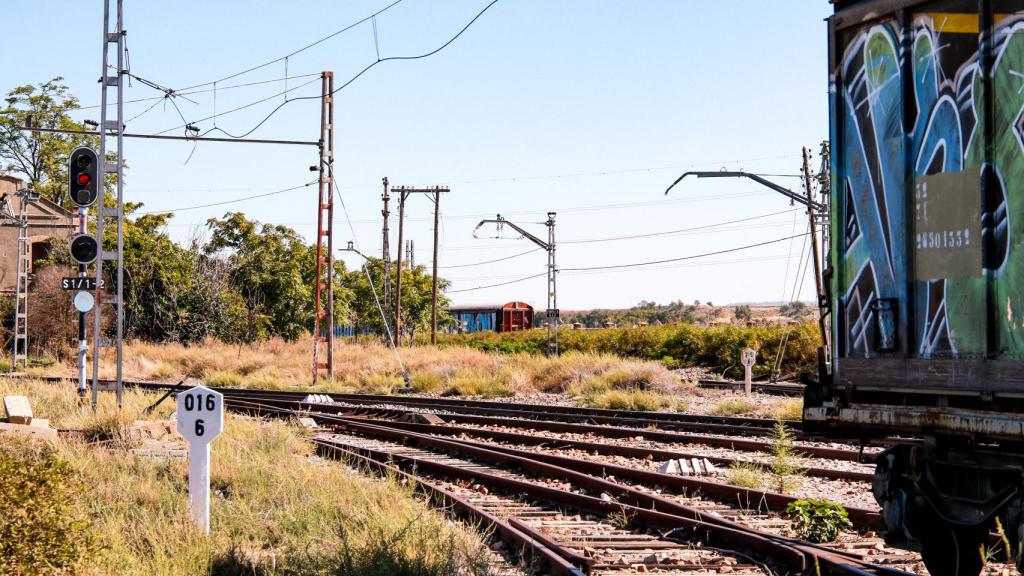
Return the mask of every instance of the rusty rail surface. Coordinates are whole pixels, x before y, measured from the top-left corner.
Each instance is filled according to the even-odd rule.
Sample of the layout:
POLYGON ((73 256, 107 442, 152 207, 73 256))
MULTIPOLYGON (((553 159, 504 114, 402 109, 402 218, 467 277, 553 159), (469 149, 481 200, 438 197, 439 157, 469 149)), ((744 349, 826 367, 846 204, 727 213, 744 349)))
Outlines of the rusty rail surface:
POLYGON ((541 461, 533 453, 528 457, 468 444, 375 425, 349 422, 347 426, 373 436, 456 454, 502 467, 513 466, 540 477, 561 479, 582 487, 593 493, 610 494, 612 499, 598 498, 528 482, 492 475, 478 469, 470 470, 427 459, 393 454, 362 448, 354 449, 370 458, 380 461, 392 461, 404 468, 468 480, 596 514, 629 514, 649 528, 686 532, 692 538, 720 545, 742 548, 801 572, 815 565, 825 574, 867 574, 904 575, 908 573, 867 563, 856 557, 796 540, 761 532, 655 495, 568 468, 541 461))
MULTIPOLYGON (((556 478, 573 483, 595 493, 608 494, 614 497, 612 501, 486 473, 480 470, 469 470, 426 459, 379 452, 363 447, 343 447, 380 463, 393 462, 403 468, 473 481, 564 506, 599 514, 630 513, 650 528, 685 532, 703 541, 741 547, 800 571, 813 566, 825 574, 855 574, 904 575, 909 573, 864 562, 855 556, 792 539, 760 532, 723 518, 718 518, 670 500, 579 471, 578 467, 583 461, 554 456, 549 457, 574 468, 559 466, 530 453, 519 454, 513 449, 496 450, 494 446, 445 439, 329 414, 311 414, 315 419, 351 431, 400 443, 456 454, 502 467, 511 466, 541 477, 556 478)), ((233 398, 227 402, 231 408, 286 416, 302 413, 295 410, 233 398)), ((571 551, 558 554, 564 560, 571 551)))
MULTIPOLYGON (((374 408, 375 404, 410 406, 428 405, 447 412, 442 415, 444 419, 453 423, 505 426, 555 432, 589 434, 612 438, 627 438, 639 436, 653 441, 686 444, 698 444, 742 451, 765 452, 770 450, 772 443, 747 438, 723 437, 692 433, 665 431, 666 423, 706 432, 737 430, 760 435, 768 432, 764 425, 775 421, 753 418, 705 416, 686 414, 626 411, 481 401, 394 396, 324 393, 333 400, 366 406, 367 413, 383 416, 397 416, 402 414, 401 410, 374 408), (595 424, 598 420, 620 424, 644 425, 644 428, 595 424), (509 406, 536 408, 542 411, 537 413, 507 408, 509 406), (553 420, 537 419, 538 413, 553 420), (620 413, 627 415, 622 417, 605 415, 620 413), (646 418, 634 418, 635 414, 645 414, 646 418), (482 416, 489 413, 503 416, 482 416)), ((227 397, 236 396, 284 406, 302 401, 309 392, 262 390, 226 387, 211 387, 227 397)), ((874 463, 875 454, 854 450, 815 446, 802 446, 797 449, 805 456, 863 463, 874 463)), ((162 392, 178 384, 138 381, 123 381, 126 386, 162 392)), ((320 411, 349 412, 351 407, 303 403, 307 408, 314 406, 320 411)), ((52 381, 66 381, 71 377, 43 376, 30 378, 52 381)), ((867 479, 853 471, 848 479, 867 479)), ((814 439, 795 433, 797 439, 814 439)))

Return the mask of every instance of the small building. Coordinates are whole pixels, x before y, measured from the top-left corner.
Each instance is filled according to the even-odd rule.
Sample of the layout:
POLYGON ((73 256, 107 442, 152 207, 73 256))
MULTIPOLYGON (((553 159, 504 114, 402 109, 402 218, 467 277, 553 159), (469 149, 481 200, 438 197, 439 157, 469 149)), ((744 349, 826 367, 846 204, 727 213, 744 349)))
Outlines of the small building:
MULTIPOLYGON (((30 258, 28 272, 33 273, 34 262, 48 257, 46 240, 53 237, 69 240, 78 230, 78 215, 68 211, 49 200, 41 198, 36 202, 31 203, 28 208, 28 239, 30 246, 29 254, 30 258)), ((9 294, 15 291, 18 261, 18 228, 9 222, 0 222, 0 293, 9 294)), ((20 205, 15 193, 24 186, 23 181, 12 176, 0 174, 0 195, 7 195, 15 214, 19 211, 20 205)))

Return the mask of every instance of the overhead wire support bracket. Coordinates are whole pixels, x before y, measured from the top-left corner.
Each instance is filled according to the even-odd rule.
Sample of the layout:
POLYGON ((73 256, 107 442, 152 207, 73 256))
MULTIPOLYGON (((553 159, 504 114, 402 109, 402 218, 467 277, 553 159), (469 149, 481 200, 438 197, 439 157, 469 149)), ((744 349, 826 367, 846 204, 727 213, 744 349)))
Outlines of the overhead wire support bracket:
POLYGON ((825 207, 821 204, 810 200, 805 197, 782 186, 770 181, 759 175, 743 171, 726 171, 689 171, 684 173, 671 184, 665 191, 666 195, 681 181, 688 176, 694 176, 698 178, 718 178, 727 177, 748 178, 773 190, 785 196, 791 200, 804 206, 812 207, 817 211, 822 211, 825 207))
POLYGON ((558 325, 560 321, 560 313, 557 306, 557 269, 555 254, 556 247, 555 238, 555 212, 547 212, 548 219, 544 223, 548 229, 548 240, 545 241, 518 225, 504 218, 499 213, 495 219, 485 219, 480 221, 473 231, 473 237, 478 239, 477 233, 480 228, 488 224, 495 224, 499 231, 504 226, 508 226, 525 238, 532 242, 548 253, 547 280, 547 307, 545 315, 547 319, 548 341, 547 351, 549 356, 558 356, 558 325))

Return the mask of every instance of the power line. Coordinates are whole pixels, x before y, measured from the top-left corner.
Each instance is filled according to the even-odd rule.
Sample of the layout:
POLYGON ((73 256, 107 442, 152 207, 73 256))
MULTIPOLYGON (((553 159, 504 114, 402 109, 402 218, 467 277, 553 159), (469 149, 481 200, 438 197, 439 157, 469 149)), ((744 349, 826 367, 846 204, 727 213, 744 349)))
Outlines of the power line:
POLYGON ((575 244, 592 243, 625 240, 654 237, 704 230, 721 226, 739 223, 761 219, 791 212, 796 212, 799 210, 785 210, 781 211, 745 218, 738 219, 699 226, 659 232, 612 237, 570 240, 562 240, 558 242, 561 244, 575 244))
MULTIPOLYGON (((453 43, 458 38, 478 19, 500 0, 493 0, 480 11, 461 29, 445 43, 431 51, 422 54, 410 56, 395 56, 379 58, 364 68, 331 92, 332 96, 346 88, 368 71, 377 65, 385 62, 423 59, 434 55, 453 43)), ((232 134, 221 128, 215 126, 202 133, 202 136, 216 130, 231 138, 241 139, 246 137, 257 130, 286 105, 296 101, 320 98, 322 96, 303 96, 284 101, 276 107, 254 126, 246 132, 238 135, 232 134)), ((274 97, 275 96, 233 110, 228 113, 251 106, 274 97)), ((216 114, 196 122, 200 122, 218 117, 223 114, 216 114)), ((156 133, 161 134, 181 128, 180 126, 156 133)), ((284 60, 283 56, 279 61, 284 60)))
POLYGON ((171 213, 218 206, 224 205, 260 198, 276 195, 308 187, 319 182, 315 180, 305 184, 275 191, 213 203, 155 211, 136 212, 138 215, 171 213))
POLYGON ((366 22, 387 11, 405 0, 396 0, 383 8, 364 18, 348 25, 301 48, 286 55, 212 81, 196 84, 182 89, 182 91, 218 83, 258 70, 276 63, 284 61, 327 40, 339 35, 361 24, 366 22))
MULTIPOLYGON (((598 171, 561 173, 557 174, 518 176, 510 176, 482 179, 460 180, 452 178, 447 178, 439 180, 450 184, 474 184, 524 181, 581 177, 606 176, 633 173, 649 172, 667 170, 675 170, 729 164, 738 164, 748 162, 756 162, 794 158, 799 158, 799 155, 783 155, 778 156, 705 162, 682 165, 645 167, 598 171)), ((379 184, 363 184, 359 185, 341 186, 344 190, 365 189, 377 189, 379 184)), ((766 174, 757 174, 763 176, 766 174)))
MULTIPOLYGON (((192 124, 206 121, 249 108, 302 88, 315 82, 320 78, 314 78, 297 86, 289 88, 277 93, 223 112, 216 113, 201 119, 157 132, 154 135, 160 135, 180 129, 192 124)), ((312 99, 318 99, 322 96, 308 96, 285 101, 274 110, 274 113, 287 103, 299 100, 312 99)), ((243 138, 252 132, 252 130, 240 136, 234 136, 218 128, 212 128, 201 135, 201 137, 215 129, 223 133, 232 138, 238 139, 243 138)), ((273 112, 259 124, 262 125, 273 113, 273 112)))
POLYGON ((715 255, 724 254, 781 242, 793 238, 807 236, 807 233, 798 235, 785 237, 763 242, 722 250, 693 255, 675 258, 643 262, 601 266, 570 268, 560 268, 560 271, 578 271, 601 270, 628 268, 688 260, 715 255))
POLYGON ((535 248, 530 250, 501 258, 485 261, 467 264, 444 266, 438 266, 442 269, 451 269, 472 267, 504 261, 523 256, 524 255, 539 251, 539 248, 535 248))
POLYGON ((777 255, 759 256, 743 258, 712 260, 706 260, 691 262, 652 266, 638 270, 626 269, 579 271, 573 271, 567 272, 568 276, 572 277, 576 276, 599 275, 622 273, 628 273, 633 274, 656 271, 667 270, 673 270, 687 268, 699 268, 708 266, 785 260, 787 257, 786 253, 777 255))
MULTIPOLYGON (((265 80, 225 86, 200 90, 179 90, 174 93, 179 96, 187 96, 207 93, 274 83, 279 82, 296 79, 308 78, 314 76, 320 77, 321 72, 287 76, 265 80)), ((155 100, 163 100, 166 96, 158 96, 126 100, 124 104, 147 102, 155 100)), ((77 108, 75 110, 99 109, 101 105, 91 105, 77 108)))
POLYGON ((505 282, 471 288, 455 290, 447 290, 446 294, 465 292, 478 290, 502 286, 517 283, 547 275, 546 271, 539 274, 520 278, 505 282))

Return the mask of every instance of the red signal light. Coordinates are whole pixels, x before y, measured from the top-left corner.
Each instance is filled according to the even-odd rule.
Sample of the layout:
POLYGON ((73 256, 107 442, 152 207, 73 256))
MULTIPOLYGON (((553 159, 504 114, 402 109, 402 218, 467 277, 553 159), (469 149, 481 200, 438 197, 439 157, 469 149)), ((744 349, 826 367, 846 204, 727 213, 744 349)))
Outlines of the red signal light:
POLYGON ((91 180, 90 175, 86 173, 82 173, 77 176, 77 180, 78 184, 84 186, 89 184, 91 180))

